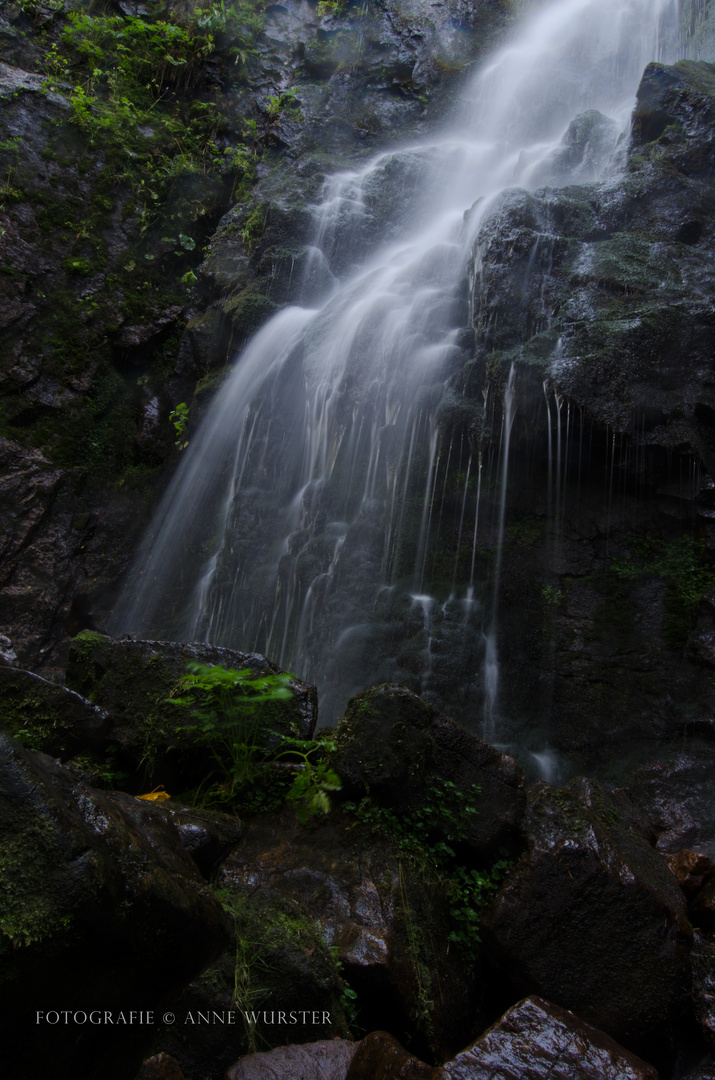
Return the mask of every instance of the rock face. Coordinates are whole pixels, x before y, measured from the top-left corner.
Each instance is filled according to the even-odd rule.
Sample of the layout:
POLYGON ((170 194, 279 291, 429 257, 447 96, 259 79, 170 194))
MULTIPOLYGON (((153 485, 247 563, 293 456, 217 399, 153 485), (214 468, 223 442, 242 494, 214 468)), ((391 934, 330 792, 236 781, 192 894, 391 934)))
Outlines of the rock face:
POLYGON ((475 1042, 442 1067, 432 1067, 411 1055, 391 1036, 383 1032, 373 1032, 359 1043, 346 1080, 515 1080, 620 1080, 659 1080, 654 1068, 627 1051, 606 1035, 571 1013, 537 997, 530 997, 516 1004, 475 1042))
POLYGON ((603 1033, 572 1014, 538 997, 530 997, 514 1006, 474 1044, 444 1066, 443 1074, 446 1080, 520 1080, 527 1076, 536 1080, 659 1080, 654 1068, 628 1052, 603 1033))
POLYGON ((0 837, 3 871, 0 959, 1 994, 13 1018, 9 1028, 17 1042, 17 1053, 7 1057, 22 1065, 19 1076, 51 1070, 58 1076, 124 1076, 151 1030, 102 1026, 78 1031, 72 1023, 57 1027, 56 1040, 37 1037, 36 1008, 76 1010, 154 1010, 216 957, 227 940, 229 928, 224 910, 203 883, 195 864, 183 849, 171 824, 160 814, 150 812, 140 825, 124 814, 117 803, 88 787, 52 759, 25 751, 10 736, 0 736, 0 837))
POLYGON ((454 786, 456 798, 462 803, 467 799, 476 811, 465 826, 465 841, 482 856, 498 851, 500 847, 513 845, 517 826, 525 805, 524 775, 514 761, 474 736, 403 687, 385 685, 367 690, 352 699, 338 727, 336 737, 338 749, 333 762, 346 787, 357 793, 368 791, 377 802, 404 814, 423 806, 429 793, 435 786, 448 781, 454 786))
POLYGON ((296 296, 310 215, 306 208, 330 168, 366 155, 386 142, 429 125, 442 108, 442 90, 495 40, 512 16, 510 0, 379 2, 365 10, 347 4, 320 9, 304 0, 203 13, 181 0, 152 5, 121 3, 77 13, 73 3, 57 3, 51 10, 12 3, 1 14, 0 164, 3 180, 0 244, 0 340, 7 363, 0 374, 3 426, 4 494, 11 493, 9 537, 26 542, 4 546, 0 563, 0 606, 24 667, 61 668, 68 640, 63 620, 74 597, 87 592, 90 608, 111 606, 111 593, 138 540, 175 439, 170 411, 195 397, 192 422, 238 346, 278 307, 296 296), (103 34, 105 67, 114 71, 116 96, 103 79, 86 66, 94 34, 103 34), (157 40, 171 35, 175 66, 152 53, 150 26, 157 40), (157 100, 147 96, 147 72, 158 60, 157 100), (129 111, 121 115, 106 103, 122 99, 129 111), (20 492, 33 473, 32 499, 20 492))
POLYGON ((558 792, 538 784, 532 793, 524 825, 529 850, 514 867, 485 917, 485 940, 499 965, 507 970, 517 988, 539 993, 565 1008, 569 1008, 608 1033, 626 1040, 653 1030, 676 1016, 683 1006, 689 983, 688 955, 691 939, 682 892, 658 855, 624 818, 623 811, 592 781, 576 780, 558 792))

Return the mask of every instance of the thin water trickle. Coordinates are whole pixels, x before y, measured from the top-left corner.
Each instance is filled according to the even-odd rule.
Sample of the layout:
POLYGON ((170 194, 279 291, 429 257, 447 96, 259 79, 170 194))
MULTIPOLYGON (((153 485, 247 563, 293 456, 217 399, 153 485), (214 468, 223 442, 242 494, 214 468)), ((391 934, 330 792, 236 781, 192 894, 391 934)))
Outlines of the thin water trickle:
MULTIPOLYGON (((473 305, 479 282, 480 229, 507 186, 577 182, 608 166, 606 150, 587 174, 566 175, 559 153, 562 136, 576 115, 596 108, 625 130, 642 68, 662 52, 667 18, 674 19, 678 0, 550 0, 524 12, 507 46, 496 52, 467 86, 448 128, 424 143, 382 152, 367 163, 329 178, 314 214, 314 232, 304 260, 304 306, 288 308, 269 322, 245 349, 185 453, 132 570, 114 616, 114 632, 178 638, 197 636, 234 648, 264 650, 319 686, 323 721, 339 716, 349 694, 381 679, 415 680, 404 649, 413 597, 465 595, 466 603, 440 606, 440 631, 452 644, 444 668, 428 634, 430 686, 453 683, 457 655, 464 675, 462 699, 473 703, 462 718, 477 724, 481 705, 490 735, 496 734, 499 690, 498 603, 506 515, 509 443, 514 416, 513 372, 502 403, 484 387, 484 409, 456 427, 446 423, 465 364, 457 336, 470 319, 465 284, 470 279, 473 305), (476 578, 478 532, 496 537, 492 591, 476 578), (502 425, 498 464, 493 463, 494 439, 481 435, 502 425), (471 560, 459 553, 463 534, 471 538, 471 560), (344 522, 339 542, 329 523, 344 522), (488 487, 491 518, 483 521, 488 487)), ((551 239, 546 231, 532 253, 533 273, 548 272, 551 239)), ((557 444, 556 485, 561 484, 561 406, 557 403, 554 433, 557 444)), ((544 326, 551 317, 542 302, 544 326)))

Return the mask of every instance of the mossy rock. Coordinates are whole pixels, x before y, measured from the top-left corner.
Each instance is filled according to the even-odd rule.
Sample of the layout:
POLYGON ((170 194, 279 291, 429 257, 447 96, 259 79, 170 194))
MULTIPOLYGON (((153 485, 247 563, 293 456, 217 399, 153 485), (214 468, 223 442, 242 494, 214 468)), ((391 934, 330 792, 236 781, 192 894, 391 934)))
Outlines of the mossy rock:
POLYGON ((77 1010, 156 1009, 191 980, 221 952, 228 935, 227 917, 183 849, 174 828, 150 808, 150 829, 131 821, 109 796, 92 790, 64 767, 44 755, 28 751, 4 733, 0 737, 0 992, 5 1003, 9 1042, 7 1077, 51 1074, 63 1080, 78 1076, 116 1080, 133 1075, 141 1059, 146 1030, 87 1025, 80 1040, 73 1024, 41 1029, 36 1018, 36 1008, 77 1010), (43 1001, 38 1001, 39 986, 43 987, 43 1001))
MULTIPOLYGON (((257 674, 280 674, 280 669, 259 654, 247 654, 202 643, 185 644, 170 642, 119 640, 91 631, 84 631, 72 640, 67 669, 67 684, 106 711, 110 723, 105 739, 118 746, 123 766, 138 771, 144 769, 147 780, 163 783, 170 790, 187 790, 204 780, 214 768, 208 748, 199 748, 191 729, 191 711, 172 701, 190 662, 239 670, 249 669, 257 674)), ((311 739, 317 718, 317 696, 315 688, 294 679, 290 685, 293 695, 287 699, 268 702, 261 708, 256 736, 256 748, 268 748, 276 744, 276 734, 311 739)))
POLYGON ((352 698, 336 732, 337 751, 332 762, 346 789, 357 795, 368 791, 376 801, 403 814, 409 814, 423 807, 432 788, 447 781, 455 786, 456 797, 468 801, 478 809, 465 829, 469 845, 481 854, 486 855, 513 845, 519 820, 525 804, 524 775, 513 760, 459 726, 405 687, 387 684, 369 689, 352 698))
POLYGON ((692 936, 686 916, 685 901, 674 876, 640 831, 641 824, 625 800, 617 801, 592 780, 577 778, 558 791, 541 782, 532 788, 523 827, 529 848, 508 876, 484 918, 484 941, 498 967, 509 976, 518 992, 534 992, 561 1004, 617 1038, 629 1040, 655 1032, 682 1012, 689 983, 689 954, 692 936))
POLYGON ((19 739, 26 747, 60 757, 67 757, 80 750, 97 744, 107 732, 109 724, 107 716, 102 710, 74 692, 26 671, 8 667, 0 667, 0 728, 19 739))
POLYGON ((243 337, 248 338, 253 334, 274 314, 278 311, 278 305, 264 295, 247 290, 227 301, 223 306, 223 313, 230 318, 235 329, 243 337))
POLYGON ((225 885, 217 892, 233 925, 232 939, 221 957, 185 990, 174 1006, 175 1014, 196 1016, 213 1012, 235 1019, 219 1026, 178 1025, 159 1036, 153 1049, 169 1053, 178 1060, 185 1074, 195 1076, 221 1075, 239 1056, 278 1046, 348 1035, 348 1025, 343 1004, 345 985, 336 956, 327 943, 319 925, 309 920, 293 900, 260 892, 250 896, 225 885), (257 1023, 247 1019, 246 1015, 257 1014, 257 1023))

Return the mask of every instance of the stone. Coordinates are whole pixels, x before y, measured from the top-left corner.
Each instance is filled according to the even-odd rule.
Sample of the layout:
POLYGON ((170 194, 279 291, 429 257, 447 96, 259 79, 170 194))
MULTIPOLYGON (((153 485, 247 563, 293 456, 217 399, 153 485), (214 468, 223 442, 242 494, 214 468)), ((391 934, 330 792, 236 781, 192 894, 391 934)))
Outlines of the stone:
POLYGON ((710 858, 703 853, 687 849, 676 852, 663 854, 663 859, 677 879, 681 888, 688 897, 694 897, 700 892, 704 885, 712 880, 715 876, 715 866, 710 858))
POLYGON ((106 795, 136 827, 146 835, 152 844, 160 848, 168 836, 179 842, 186 853, 196 865, 205 879, 210 880, 221 861, 239 842, 243 831, 241 823, 237 817, 211 810, 195 810, 175 804, 171 801, 149 801, 116 790, 106 795))
POLYGON ((185 1080, 184 1075, 177 1061, 169 1055, 162 1052, 147 1059, 143 1062, 134 1080, 185 1080))
POLYGON ((617 1044, 614 1040, 573 1014, 538 997, 529 997, 515 1005, 470 1047, 445 1064, 442 1074, 446 1080, 528 1080, 658 1080, 658 1073, 654 1068, 617 1044))
POLYGON ((261 1052, 242 1058, 227 1070, 224 1080, 298 1080, 301 1076, 314 1080, 345 1080, 357 1044, 343 1039, 334 1039, 299 1045, 290 1045, 267 1052, 261 1052))
POLYGON ((0 727, 14 736, 20 734, 21 741, 54 756, 67 758, 80 749, 98 744, 109 728, 109 721, 105 712, 75 692, 18 668, 0 666, 0 727))
POLYGON ((467 799, 477 812, 464 819, 465 842, 480 855, 487 856, 504 847, 513 847, 519 821, 525 805, 525 782, 523 772, 513 759, 495 749, 446 717, 405 687, 383 685, 365 691, 351 699, 336 732, 337 751, 332 761, 347 790, 360 794, 368 790, 375 801, 404 815, 424 805, 426 794, 436 785, 447 782, 454 786, 456 799, 461 803, 467 799))
POLYGON ((524 826, 529 848, 509 874, 484 917, 484 941, 500 970, 507 974, 516 988, 541 995, 622 1040, 656 1030, 682 1013, 689 979, 689 952, 692 939, 683 896, 673 875, 616 803, 593 781, 578 778, 559 791, 539 783, 532 788, 524 826))
POLYGON ((406 1050, 392 1035, 382 1031, 375 1031, 366 1036, 358 1046, 345 1080, 444 1080, 445 1074, 442 1069, 430 1066, 406 1050))
POLYGON ((243 1055, 253 1054, 261 1046, 280 1046, 348 1036, 348 1027, 342 1000, 344 985, 338 963, 319 927, 302 910, 296 902, 275 892, 250 894, 234 889, 219 877, 219 894, 233 924, 230 942, 221 957, 187 987, 171 1005, 176 1015, 195 1017, 195 1023, 165 1027, 156 1046, 177 1058, 188 1077, 221 1075, 243 1055), (215 1013, 223 1022, 205 1025, 198 1018, 215 1013))
POLYGON ((19 667, 19 663, 11 641, 6 635, 0 635, 0 666, 15 667, 19 667))
MULTIPOLYGON (((262 655, 242 653, 202 643, 184 644, 172 642, 118 640, 90 631, 83 631, 72 642, 66 676, 67 686, 81 692, 106 711, 110 721, 106 739, 119 747, 120 755, 130 769, 139 770, 151 756, 154 764, 148 769, 154 782, 185 790, 202 780, 212 769, 210 754, 198 749, 189 732, 180 730, 187 720, 169 699, 190 662, 276 674, 281 671, 262 655)), ((312 735, 317 717, 316 688, 292 679, 290 686, 294 694, 291 698, 268 703, 261 711, 260 720, 263 744, 270 745, 276 741, 272 731, 309 739, 312 735)))
POLYGON ((629 799, 653 825, 657 836, 656 847, 662 854, 675 853, 683 849, 704 846, 710 843, 715 832, 715 806, 712 796, 712 778, 715 765, 715 747, 710 739, 690 737, 685 747, 647 762, 632 772, 623 789, 629 799))
POLYGON ((335 809, 328 817, 305 830, 288 810, 247 821, 244 839, 223 863, 217 885, 238 897, 294 904, 339 958, 345 977, 358 994, 359 1022, 367 1028, 389 1025, 395 1036, 414 1041, 438 1056, 453 1053, 479 1030, 481 1003, 479 976, 473 960, 467 961, 449 938, 453 925, 450 919, 450 904, 442 884, 417 862, 402 854, 394 841, 335 809))
POLYGON ((692 955, 692 965, 693 973, 692 994, 695 1017, 706 1041, 711 1047, 715 1047, 715 940, 696 932, 692 955))
POLYGON ((36 1021, 35 1010, 64 1009, 88 1014, 92 1010, 157 1010, 221 953, 231 929, 223 908, 202 880, 197 867, 183 849, 171 824, 160 814, 148 813, 138 826, 115 801, 94 790, 48 756, 27 751, 8 735, 0 734, 0 858, 4 886, 0 891, 0 977, 8 1027, 18 1045, 17 1062, 22 1061, 22 1075, 42 1075, 48 1071, 59 1078, 133 1075, 153 1025, 84 1025, 81 1039, 74 1023, 42 1027, 36 1021))

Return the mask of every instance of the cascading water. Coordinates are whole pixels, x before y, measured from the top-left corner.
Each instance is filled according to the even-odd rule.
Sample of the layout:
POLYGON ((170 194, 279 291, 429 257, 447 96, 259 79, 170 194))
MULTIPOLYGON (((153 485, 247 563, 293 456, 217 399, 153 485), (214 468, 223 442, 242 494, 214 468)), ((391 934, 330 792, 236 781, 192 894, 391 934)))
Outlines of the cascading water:
MULTIPOLYGON (((504 187, 586 182, 612 167, 644 64, 660 55, 677 19, 677 0, 558 0, 529 8, 512 39, 474 78, 459 103, 454 121, 438 140, 381 154, 362 168, 332 177, 318 208, 306 279, 306 307, 289 307, 268 323, 245 349, 181 461, 115 611, 115 632, 200 640, 261 652, 319 686, 323 722, 338 716, 351 692, 380 681, 398 680, 424 693, 468 725, 486 721, 489 737, 498 736, 498 601, 513 404, 513 373, 505 390, 487 387, 478 406, 459 397, 463 366, 470 356, 468 266, 478 278, 480 226, 504 187), (604 114, 580 157, 561 138, 590 109, 604 114)), ((560 442, 551 499, 559 513, 560 442)), ((549 410, 558 421, 561 405, 552 395, 549 410)))

